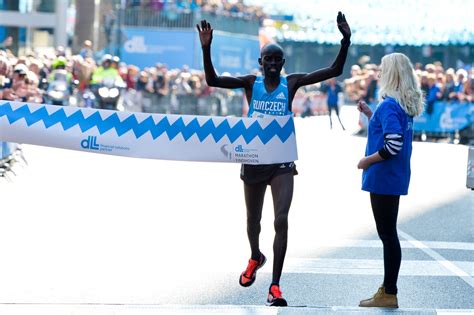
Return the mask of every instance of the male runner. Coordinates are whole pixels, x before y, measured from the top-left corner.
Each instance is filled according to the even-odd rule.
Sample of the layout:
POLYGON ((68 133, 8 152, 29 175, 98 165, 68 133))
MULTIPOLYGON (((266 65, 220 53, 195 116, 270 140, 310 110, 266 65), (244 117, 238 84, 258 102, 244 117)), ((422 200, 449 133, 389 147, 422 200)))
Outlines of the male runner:
MULTIPOLYGON (((236 77, 226 76, 218 76, 214 69, 211 58, 211 47, 213 31, 210 24, 205 20, 201 21, 201 25, 196 25, 201 42, 206 80, 209 86, 234 89, 239 88, 244 88, 249 107, 248 117, 260 117, 264 115, 292 115, 292 102, 296 92, 300 87, 317 83, 342 74, 350 42, 351 30, 343 14, 339 12, 337 16, 338 29, 342 33, 341 48, 333 64, 329 67, 309 73, 299 73, 291 74, 285 77, 280 74, 285 62, 283 50, 278 44, 269 44, 263 47, 258 61, 263 71, 263 76, 248 75, 236 77), (274 105, 271 109, 262 104, 269 101, 274 105)), ((241 178, 244 183, 244 190, 247 213, 247 233, 251 249, 251 256, 247 268, 240 276, 239 283, 246 288, 255 282, 256 271, 264 265, 266 258, 259 250, 259 236, 261 229, 260 223, 266 186, 270 184, 274 206, 274 220, 275 236, 273 246, 274 255, 272 281, 270 286, 266 305, 272 306, 287 306, 287 302, 282 296, 279 285, 287 246, 288 216, 293 194, 293 176, 297 174, 294 161, 269 165, 242 165, 241 172, 241 178)))

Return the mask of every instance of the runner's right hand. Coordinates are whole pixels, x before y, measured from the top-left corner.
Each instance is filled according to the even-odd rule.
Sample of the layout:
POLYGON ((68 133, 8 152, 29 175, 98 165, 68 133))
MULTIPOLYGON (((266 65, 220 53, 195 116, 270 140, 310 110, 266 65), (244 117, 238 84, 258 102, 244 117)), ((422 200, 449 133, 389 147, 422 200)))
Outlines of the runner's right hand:
POLYGON ((201 46, 203 47, 210 46, 212 41, 212 36, 213 30, 210 24, 206 20, 202 20, 201 22, 201 26, 198 25, 200 24, 196 24, 197 29, 199 33, 199 37, 201 42, 201 46))

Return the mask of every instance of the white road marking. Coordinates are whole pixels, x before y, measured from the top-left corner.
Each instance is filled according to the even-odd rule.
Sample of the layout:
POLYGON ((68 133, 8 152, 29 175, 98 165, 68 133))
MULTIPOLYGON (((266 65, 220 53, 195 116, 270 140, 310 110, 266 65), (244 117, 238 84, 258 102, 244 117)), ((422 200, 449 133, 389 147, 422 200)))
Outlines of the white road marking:
MULTIPOLYGON (((286 259, 283 272, 288 273, 330 274, 361 275, 383 275, 383 260, 363 259, 343 259, 313 258, 292 258, 290 257, 286 259)), ((400 276, 460 276, 454 273, 451 269, 446 269, 444 265, 440 265, 439 261, 421 260, 402 260, 400 272, 400 276)), ((457 261, 449 263, 459 265, 464 269, 470 270, 474 270, 474 266, 474 262, 457 261)), ((266 266, 261 271, 268 272, 272 269, 266 266)), ((470 272, 474 276, 474 271, 470 272)))
POLYGON ((439 264, 444 267, 455 275, 459 277, 472 287, 474 288, 474 280, 472 276, 473 271, 474 267, 470 262, 467 269, 471 271, 471 275, 464 271, 465 268, 460 268, 458 262, 453 262, 449 261, 422 242, 417 240, 410 235, 398 229, 399 236, 400 235, 411 243, 417 248, 418 248, 427 254, 435 260, 439 264))
MULTIPOLYGON (((370 248, 382 248, 382 242, 379 240, 358 240, 349 239, 345 240, 338 240, 330 242, 326 242, 320 245, 322 247, 341 247, 370 248)), ((432 249, 444 249, 459 250, 474 251, 474 243, 464 242, 452 242, 430 241, 424 241, 423 243, 428 247, 432 249)), ((417 248, 413 243, 409 241, 405 241, 401 240, 400 243, 402 248, 417 248)))

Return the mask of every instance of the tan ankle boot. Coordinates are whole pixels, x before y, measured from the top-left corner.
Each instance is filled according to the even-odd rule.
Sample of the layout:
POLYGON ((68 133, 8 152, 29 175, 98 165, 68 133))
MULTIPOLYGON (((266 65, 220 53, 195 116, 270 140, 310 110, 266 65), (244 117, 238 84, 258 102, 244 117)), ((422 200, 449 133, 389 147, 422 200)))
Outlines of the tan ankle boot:
POLYGON ((382 285, 378 290, 377 292, 372 298, 360 301, 359 307, 379 307, 394 308, 398 308, 398 303, 397 296, 394 294, 389 294, 385 293, 385 289, 382 285))

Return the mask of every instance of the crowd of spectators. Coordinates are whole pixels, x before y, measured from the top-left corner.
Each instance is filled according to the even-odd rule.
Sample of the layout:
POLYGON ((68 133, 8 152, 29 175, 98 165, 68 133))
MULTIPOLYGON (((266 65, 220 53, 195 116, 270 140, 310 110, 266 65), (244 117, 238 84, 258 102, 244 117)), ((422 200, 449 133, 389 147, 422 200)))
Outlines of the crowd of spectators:
MULTIPOLYGON (((243 101, 243 92, 239 90, 229 90, 217 89, 207 86, 203 71, 190 69, 186 65, 179 69, 168 69, 166 65, 159 63, 152 67, 141 69, 133 65, 127 65, 115 57, 113 65, 125 83, 126 87, 122 92, 125 109, 137 111, 184 114, 221 115, 242 115, 243 101)), ((91 41, 86 41, 80 53, 76 55, 68 55, 61 46, 54 54, 47 54, 31 53, 25 56, 16 56, 8 50, 0 50, 0 99, 39 103, 44 103, 45 88, 56 61, 60 58, 66 62, 65 70, 71 75, 75 89, 74 96, 79 106, 81 106, 81 95, 90 88, 93 74, 101 64, 92 58, 91 41)))
POLYGON ((125 94, 126 102, 133 104, 142 104, 141 110, 147 112, 156 112, 182 114, 217 115, 232 115, 241 116, 244 103, 243 92, 239 90, 227 90, 210 87, 206 84, 203 71, 190 69, 186 65, 179 69, 168 69, 166 65, 158 63, 153 67, 149 67, 142 70, 133 65, 121 65, 120 72, 125 79, 127 90, 125 94))
POLYGON ((42 92, 39 87, 40 83, 40 78, 45 76, 44 69, 44 63, 36 59, 32 59, 28 56, 16 57, 9 54, 4 51, 0 51, 0 99, 16 101, 24 101, 40 103, 43 101, 42 92))
MULTIPOLYGON (((474 79, 474 67, 467 69, 462 68, 458 69, 450 68, 445 69, 441 62, 436 62, 424 65, 417 63, 414 65, 422 90, 425 94, 427 114, 431 112, 433 103, 437 101, 456 102, 474 102, 474 96, 473 83, 474 79)), ((377 97, 377 82, 379 70, 378 65, 367 63, 362 65, 353 65, 351 68, 351 77, 344 81, 345 92, 348 102, 355 102, 360 99, 364 100, 368 103, 375 101, 377 97)))
POLYGON ((187 13, 195 11, 199 11, 224 16, 232 16, 247 19, 253 19, 262 20, 265 16, 262 6, 252 5, 247 5, 241 0, 161 0, 129 0, 126 2, 127 8, 136 9, 151 10, 155 12, 166 11, 171 11, 181 13, 187 13))

